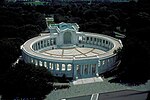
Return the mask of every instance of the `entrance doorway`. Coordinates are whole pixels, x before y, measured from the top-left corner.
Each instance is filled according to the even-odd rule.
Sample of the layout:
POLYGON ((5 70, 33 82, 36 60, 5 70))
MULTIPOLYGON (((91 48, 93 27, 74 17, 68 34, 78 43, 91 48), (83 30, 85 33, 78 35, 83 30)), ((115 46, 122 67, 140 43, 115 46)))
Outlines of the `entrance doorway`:
POLYGON ((64 35, 64 44, 71 44, 71 36, 72 36, 71 32, 65 32, 64 35))

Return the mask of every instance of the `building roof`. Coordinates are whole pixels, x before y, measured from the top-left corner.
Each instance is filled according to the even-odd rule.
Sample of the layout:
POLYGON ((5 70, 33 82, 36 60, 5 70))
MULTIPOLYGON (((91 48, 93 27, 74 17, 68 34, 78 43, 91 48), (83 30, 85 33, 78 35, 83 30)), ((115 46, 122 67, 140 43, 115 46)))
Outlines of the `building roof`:
POLYGON ((51 24, 49 27, 49 29, 52 29, 57 28, 62 31, 68 29, 69 29, 73 30, 78 31, 78 27, 79 28, 77 24, 75 23, 66 23, 62 22, 58 24, 51 24))

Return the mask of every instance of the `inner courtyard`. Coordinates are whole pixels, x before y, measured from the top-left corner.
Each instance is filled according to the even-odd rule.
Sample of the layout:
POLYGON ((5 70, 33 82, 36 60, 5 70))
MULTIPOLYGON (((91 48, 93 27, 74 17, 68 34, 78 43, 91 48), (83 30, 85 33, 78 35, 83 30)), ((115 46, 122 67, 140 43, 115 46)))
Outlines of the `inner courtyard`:
POLYGON ((46 55, 52 56, 55 57, 59 57, 64 58, 62 57, 67 58, 71 58, 76 57, 74 58, 81 57, 87 57, 94 56, 106 53, 105 51, 93 48, 88 48, 84 47, 86 48, 82 47, 73 47, 71 48, 63 48, 48 50, 40 51, 41 54, 46 55))

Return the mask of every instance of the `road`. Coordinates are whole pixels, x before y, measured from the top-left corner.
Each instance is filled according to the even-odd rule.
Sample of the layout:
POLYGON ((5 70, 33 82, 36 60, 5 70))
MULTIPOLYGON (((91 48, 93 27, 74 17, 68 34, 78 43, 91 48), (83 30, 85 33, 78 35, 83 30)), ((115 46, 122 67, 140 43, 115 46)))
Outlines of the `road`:
POLYGON ((97 93, 90 95, 81 96, 77 97, 70 98, 64 99, 60 99, 63 100, 146 100, 148 95, 148 92, 142 92, 131 90, 122 90, 124 91, 119 91, 107 93, 100 93, 102 94, 97 93))

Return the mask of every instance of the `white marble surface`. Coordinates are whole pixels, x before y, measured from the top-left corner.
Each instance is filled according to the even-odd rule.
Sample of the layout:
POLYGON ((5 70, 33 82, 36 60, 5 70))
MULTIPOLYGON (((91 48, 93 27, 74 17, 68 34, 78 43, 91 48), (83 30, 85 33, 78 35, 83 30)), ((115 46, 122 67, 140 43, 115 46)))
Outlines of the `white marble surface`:
POLYGON ((95 56, 99 54, 104 54, 105 52, 105 51, 92 48, 85 48, 76 47, 72 48, 64 48, 60 49, 46 50, 41 52, 42 54, 46 55, 50 54, 48 55, 52 56, 67 57, 86 57, 95 56))

